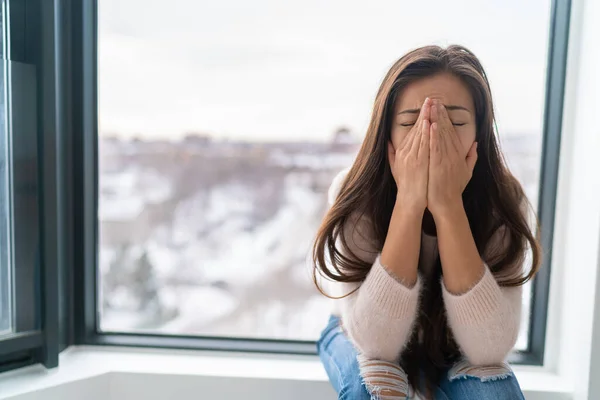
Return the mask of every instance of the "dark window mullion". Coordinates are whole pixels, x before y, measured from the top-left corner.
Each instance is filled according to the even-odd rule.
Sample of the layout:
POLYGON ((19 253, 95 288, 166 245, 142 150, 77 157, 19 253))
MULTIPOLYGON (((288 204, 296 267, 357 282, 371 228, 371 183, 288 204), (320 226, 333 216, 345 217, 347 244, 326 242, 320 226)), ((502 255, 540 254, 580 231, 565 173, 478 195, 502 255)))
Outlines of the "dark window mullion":
POLYGON ((3 338, 0 342, 0 357, 26 350, 38 348, 42 345, 44 334, 40 331, 32 331, 30 332, 16 333, 3 338))
POLYGON ((64 159, 65 155, 63 137, 63 98, 62 85, 63 81, 62 66, 62 31, 64 27, 60 23, 64 7, 61 0, 44 1, 37 0, 35 9, 37 13, 32 25, 37 28, 36 64, 38 71, 38 137, 40 161, 39 165, 41 209, 41 259, 42 281, 41 289, 42 295, 42 328, 45 335, 41 355, 41 361, 48 369, 57 366, 60 344, 59 327, 60 287, 60 270, 64 268, 65 252, 63 248, 65 241, 64 219, 65 215, 65 180, 64 159))
POLYGON ((39 12, 39 3, 34 0, 7 0, 8 22, 7 30, 9 34, 6 38, 10 40, 7 66, 8 104, 7 122, 10 127, 10 139, 12 171, 11 201, 12 205, 10 211, 13 222, 12 244, 14 319, 14 332, 0 338, 0 372, 38 363, 47 336, 41 328, 41 301, 39 293, 41 288, 39 221, 38 207, 39 203, 37 129, 36 124, 38 83, 35 52, 37 48, 36 37, 37 31, 34 23, 39 12))
POLYGON ((15 229, 14 251, 16 332, 0 337, 0 372, 40 362, 49 368, 57 366, 59 350, 68 343, 70 288, 65 246, 68 235, 67 201, 69 194, 67 147, 65 113, 66 62, 67 50, 64 46, 69 19, 67 12, 72 3, 66 0, 7 0, 10 11, 10 65, 12 89, 9 100, 11 105, 13 170, 14 174, 13 194, 15 229))
POLYGON ((15 353, 12 353, 8 356, 0 356, 0 373, 28 366, 39 362, 38 360, 37 351, 31 349, 15 353))
POLYGON ((73 132, 79 133, 73 135, 73 166, 73 188, 74 192, 73 217, 74 223, 73 264, 83 267, 73 271, 74 319, 74 343, 92 343, 97 334, 97 280, 96 272, 97 250, 97 174, 97 104, 96 100, 97 86, 97 22, 96 18, 97 6, 96 0, 81 0, 73 2, 72 13, 73 17, 72 44, 73 63, 72 80, 73 97, 72 110, 73 132))
POLYGON ((540 170, 538 214, 541 229, 540 234, 544 257, 542 267, 533 282, 529 339, 529 345, 530 351, 537 364, 543 365, 545 346, 552 253, 559 161, 565 84, 570 22, 571 0, 553 0, 550 25, 544 118, 541 169, 540 170))

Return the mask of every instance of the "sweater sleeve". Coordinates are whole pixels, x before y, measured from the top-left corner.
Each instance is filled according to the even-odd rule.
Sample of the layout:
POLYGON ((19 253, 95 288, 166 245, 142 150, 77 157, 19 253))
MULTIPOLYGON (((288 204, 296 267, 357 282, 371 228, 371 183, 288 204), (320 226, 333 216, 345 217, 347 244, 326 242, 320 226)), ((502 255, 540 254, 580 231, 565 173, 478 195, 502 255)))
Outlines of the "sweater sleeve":
MULTIPOLYGON (((447 290, 442 280, 443 296, 448 318, 448 322, 456 340, 463 354, 472 365, 488 365, 502 363, 514 346, 519 335, 522 303, 522 286, 512 287, 501 287, 485 262, 482 279, 464 294, 453 294, 447 290)), ((498 250, 503 248, 501 239, 503 230, 501 227, 498 233, 492 238, 491 245, 492 251, 486 251, 483 260, 489 260, 498 250)), ((523 270, 519 266, 518 273, 523 270)))
MULTIPOLYGON (((371 225, 366 218, 351 217, 343 230, 347 246, 360 259, 373 265, 366 278, 361 284, 337 283, 346 294, 354 290, 352 294, 335 301, 340 302, 342 324, 348 336, 360 353, 369 358, 394 362, 398 361, 401 352, 410 336, 416 315, 421 282, 420 277, 414 286, 409 288, 392 275, 380 261, 379 249, 372 239, 371 225)), ((338 176, 334 182, 330 191, 330 202, 336 201, 336 180, 339 187, 341 180, 338 176)), ((343 253, 345 248, 338 243, 338 249, 343 253)))

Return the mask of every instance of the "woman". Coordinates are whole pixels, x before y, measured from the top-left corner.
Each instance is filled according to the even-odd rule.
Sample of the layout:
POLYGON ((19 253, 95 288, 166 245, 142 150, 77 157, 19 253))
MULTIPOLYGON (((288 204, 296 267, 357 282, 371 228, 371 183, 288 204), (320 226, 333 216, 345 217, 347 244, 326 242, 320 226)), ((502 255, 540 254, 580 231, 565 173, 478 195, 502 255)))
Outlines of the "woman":
POLYGON ((495 135, 492 97, 486 75, 478 59, 464 47, 454 45, 444 49, 433 45, 411 51, 396 62, 384 78, 377 94, 368 131, 352 167, 334 180, 330 192, 331 206, 318 232, 313 251, 315 281, 322 292, 335 300, 336 308, 318 343, 319 354, 340 399, 404 399, 416 397, 442 399, 524 399, 518 383, 505 360, 517 340, 521 311, 522 285, 534 276, 540 264, 540 248, 527 219, 530 207, 520 184, 507 169, 495 135), (531 253, 532 267, 524 272, 523 265, 528 249, 531 253))

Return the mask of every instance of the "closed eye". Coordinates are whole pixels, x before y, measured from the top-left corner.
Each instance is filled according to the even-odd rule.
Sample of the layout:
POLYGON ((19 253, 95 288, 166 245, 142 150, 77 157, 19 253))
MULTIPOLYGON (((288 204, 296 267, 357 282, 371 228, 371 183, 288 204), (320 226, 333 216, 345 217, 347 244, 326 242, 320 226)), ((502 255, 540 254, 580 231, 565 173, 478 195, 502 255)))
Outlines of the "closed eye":
MULTIPOLYGON (((403 123, 399 125, 402 125, 400 126, 407 127, 412 126, 415 124, 413 123, 403 123)), ((453 126, 462 126, 466 125, 466 123, 453 123, 453 126)))

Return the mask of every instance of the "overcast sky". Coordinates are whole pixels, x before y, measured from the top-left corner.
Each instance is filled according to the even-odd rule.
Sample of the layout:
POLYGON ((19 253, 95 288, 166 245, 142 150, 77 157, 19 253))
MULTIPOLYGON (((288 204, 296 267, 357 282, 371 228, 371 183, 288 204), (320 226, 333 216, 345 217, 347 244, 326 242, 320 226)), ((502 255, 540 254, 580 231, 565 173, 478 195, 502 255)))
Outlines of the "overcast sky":
POLYGON ((492 87, 500 132, 504 134, 541 134, 550 9, 550 0, 457 0, 451 1, 257 0, 100 0, 99 4, 99 107, 100 133, 125 137, 164 138, 177 139, 189 131, 206 132, 216 137, 252 140, 329 140, 336 127, 344 124, 360 135, 364 134, 378 85, 392 63, 409 49, 426 44, 463 44, 475 52, 487 71, 492 87))

